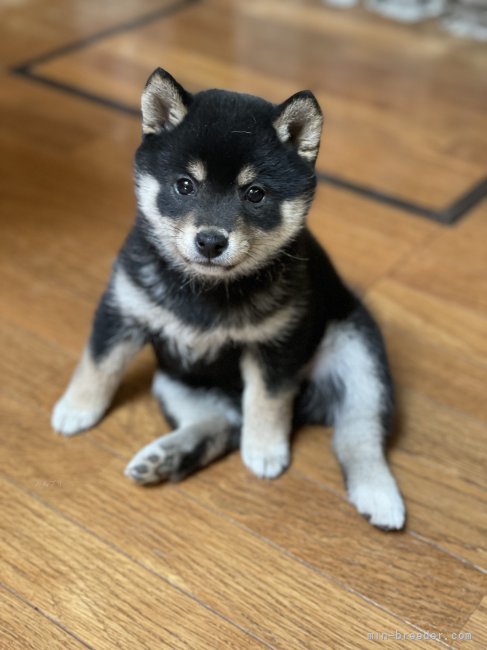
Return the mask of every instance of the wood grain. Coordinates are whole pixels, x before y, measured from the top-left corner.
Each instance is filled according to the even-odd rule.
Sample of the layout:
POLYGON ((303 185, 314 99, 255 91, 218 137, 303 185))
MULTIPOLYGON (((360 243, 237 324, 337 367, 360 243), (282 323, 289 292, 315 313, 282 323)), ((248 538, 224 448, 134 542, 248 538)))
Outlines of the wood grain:
POLYGON ((457 639, 453 640, 453 647, 471 647, 480 650, 486 647, 487 643, 487 597, 485 597, 472 615, 459 635, 457 639), (463 638, 460 638, 463 634, 463 638))
MULTIPOLYGON (((4 475, 84 528, 89 528, 98 538, 108 541, 110 545, 198 600, 206 603, 210 608, 271 645, 284 648, 320 648, 324 645, 366 648, 368 630, 397 627, 410 634, 415 629, 382 607, 374 606, 354 593, 286 554, 250 532, 188 498, 176 486, 168 485, 161 489, 146 490, 130 484, 122 475, 123 460, 95 445, 89 435, 68 442, 61 440, 53 446, 53 434, 44 427, 32 445, 27 444, 30 436, 28 419, 23 416, 20 406, 10 400, 0 398, 7 432, 16 434, 8 435, 2 448, 4 475), (67 453, 76 459, 76 474, 61 464, 67 453), (346 626, 348 630, 346 639, 341 635, 346 626), (182 517, 189 523, 181 527, 182 517), (120 505, 113 513, 113 503, 120 505), (31 449, 26 457, 26 447, 31 449)), ((135 581, 131 588, 134 599, 141 586, 135 581)))
POLYGON ((378 531, 369 531, 366 521, 350 521, 348 514, 353 509, 342 498, 291 472, 281 479, 278 491, 270 484, 256 481, 245 473, 235 458, 235 465, 229 469, 217 465, 197 482, 188 482, 181 488, 257 532, 274 543, 287 549, 295 556, 350 586, 353 590, 363 593, 367 581, 367 594, 377 603, 393 612, 401 611, 406 619, 422 629, 460 629, 466 613, 476 604, 484 589, 484 580, 475 570, 431 547, 426 550, 424 543, 414 537, 402 534, 385 536, 378 531), (452 579, 462 585, 461 596, 451 592, 448 585, 452 579), (284 522, 279 515, 283 510, 287 514, 284 522), (436 596, 442 593, 440 606, 436 596), (375 577, 372 584, 370 578, 370 571, 375 577))
POLYGON ((39 608, 52 618, 63 621, 70 630, 90 645, 100 648, 112 648, 114 642, 120 648, 147 647, 181 648, 214 647, 224 643, 229 648, 262 647, 262 644, 203 607, 189 595, 185 595, 105 542, 66 519, 27 494, 2 481, 1 498, 4 533, 0 542, 3 563, 2 579, 9 588, 15 583, 16 590, 24 599, 34 601, 39 608), (185 623, 190 618, 191 627, 185 623))
POLYGON ((17 597, 0 585, 0 607, 1 611, 0 624, 0 639, 4 647, 14 650, 37 650, 42 647, 56 650, 73 649, 78 650, 87 646, 57 625, 55 621, 45 616, 34 606, 17 597))
POLYGON ((100 3, 95 0, 74 0, 68 4, 60 0, 49 0, 48 10, 43 2, 32 0, 23 0, 22 3, 14 2, 2 2, 0 28, 0 57, 4 65, 12 65, 22 63, 26 60, 57 48, 65 46, 76 40, 88 37, 101 30, 109 28, 124 21, 132 20, 143 13, 155 10, 169 4, 169 0, 125 0, 121 3, 117 0, 110 0, 100 3))
POLYGON ((393 275, 402 282, 414 288, 418 288, 434 296, 459 305, 485 316, 487 312, 487 283, 485 271, 487 267, 487 255, 485 243, 485 223, 487 219, 487 207, 485 202, 476 209, 478 217, 476 228, 470 228, 468 220, 454 229, 439 233, 427 248, 416 251, 405 264, 396 268, 393 275))
MULTIPOLYGON (((402 282, 387 278, 377 283, 367 295, 368 301, 383 322, 399 323, 406 330, 418 333, 423 338, 433 342, 439 347, 459 352, 475 361, 487 359, 487 314, 441 298, 421 287, 413 288, 402 282)), ((476 290, 480 297, 481 291, 477 286, 476 290)))

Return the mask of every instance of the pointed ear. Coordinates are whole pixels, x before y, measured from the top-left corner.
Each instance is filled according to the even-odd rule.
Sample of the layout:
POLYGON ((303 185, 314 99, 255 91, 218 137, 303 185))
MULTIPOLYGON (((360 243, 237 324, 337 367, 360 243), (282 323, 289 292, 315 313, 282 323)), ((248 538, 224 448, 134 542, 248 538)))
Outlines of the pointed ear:
POLYGON ((157 68, 149 78, 144 89, 141 100, 142 118, 142 129, 144 134, 157 134, 164 130, 170 130, 174 128, 184 119, 191 101, 191 96, 174 78, 161 68, 157 68))
POLYGON ((282 104, 277 107, 277 116, 273 123, 279 138, 282 142, 290 142, 295 148, 300 156, 308 162, 314 163, 318 154, 323 118, 319 104, 313 94, 309 91, 301 91, 292 96, 282 104))

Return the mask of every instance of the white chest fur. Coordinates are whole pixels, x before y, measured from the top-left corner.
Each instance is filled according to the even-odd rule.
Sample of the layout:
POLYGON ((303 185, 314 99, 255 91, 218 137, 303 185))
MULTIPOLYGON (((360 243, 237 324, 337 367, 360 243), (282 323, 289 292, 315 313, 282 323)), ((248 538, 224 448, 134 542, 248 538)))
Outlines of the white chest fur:
POLYGON ((189 364, 201 359, 210 361, 215 359, 220 349, 229 343, 249 344, 274 340, 282 336, 298 314, 295 305, 287 305, 256 324, 243 324, 239 326, 218 326, 210 330, 202 330, 181 320, 170 310, 156 304, 140 288, 135 285, 125 272, 120 268, 116 270, 113 285, 113 294, 116 304, 123 314, 137 321, 151 332, 159 334, 166 340, 171 352, 175 353, 184 361, 189 364))

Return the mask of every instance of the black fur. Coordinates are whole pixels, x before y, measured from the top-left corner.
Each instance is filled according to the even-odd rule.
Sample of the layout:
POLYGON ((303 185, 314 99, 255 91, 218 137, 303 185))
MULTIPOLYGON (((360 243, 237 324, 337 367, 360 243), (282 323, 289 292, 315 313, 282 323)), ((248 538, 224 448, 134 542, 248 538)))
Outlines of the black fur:
MULTIPOLYGON (((333 423, 333 408, 343 397, 346 387, 338 380, 331 380, 327 386, 317 387, 304 379, 303 370, 313 357, 330 323, 347 321, 362 333, 377 364, 380 377, 386 387, 387 397, 383 410, 384 427, 389 425, 393 408, 392 387, 382 338, 373 320, 357 298, 343 283, 327 255, 305 226, 304 218, 277 250, 267 257, 257 259, 245 274, 213 277, 192 272, 169 251, 147 216, 141 209, 116 261, 115 270, 123 269, 132 282, 153 304, 163 307, 203 336, 218 327, 256 326, 286 305, 296 305, 297 313, 294 322, 276 335, 251 346, 260 365, 269 391, 276 394, 287 388, 300 385, 295 404, 294 425, 298 426, 308 422, 333 423)), ((164 123, 159 130, 145 135, 135 157, 136 183, 146 175, 157 180, 159 188, 156 204, 162 219, 167 219, 169 239, 171 224, 177 227, 183 217, 192 215, 194 227, 211 226, 225 229, 229 234, 240 228, 270 241, 281 225, 283 202, 299 198, 309 206, 317 186, 313 160, 299 155, 297 147, 301 125, 291 125, 289 140, 283 143, 273 123, 296 100, 309 103, 310 119, 318 119, 319 109, 311 93, 300 93, 278 107, 257 97, 218 90, 205 91, 192 96, 175 83, 174 97, 168 99, 186 115, 178 125, 164 123), (255 170, 258 186, 265 188, 265 202, 254 204, 244 199, 244 189, 237 187, 236 180, 242 169, 249 165, 255 170), (188 162, 202 161, 206 174, 205 182, 197 185, 193 194, 182 196, 175 191, 175 181, 188 175, 188 162)), ((243 385, 239 368, 244 345, 230 342, 224 344, 216 358, 193 361, 182 358, 161 332, 142 325, 118 310, 111 284, 97 309, 90 347, 96 361, 102 359, 107 350, 124 338, 135 336, 152 344, 161 370, 188 385, 197 388, 219 388, 240 408, 243 385)), ((197 464, 194 458, 205 455, 204 443, 185 462, 189 467, 197 464)), ((171 405, 162 405, 170 420, 177 424, 171 413, 171 405)), ((173 79, 166 73, 155 71, 167 81, 173 79)))
POLYGON ((132 339, 139 339, 143 345, 147 340, 147 334, 138 324, 131 322, 122 315, 117 307, 113 302, 112 295, 112 289, 110 285, 106 292, 102 295, 96 311, 89 344, 94 361, 98 363, 101 362, 113 347, 125 340, 132 339))

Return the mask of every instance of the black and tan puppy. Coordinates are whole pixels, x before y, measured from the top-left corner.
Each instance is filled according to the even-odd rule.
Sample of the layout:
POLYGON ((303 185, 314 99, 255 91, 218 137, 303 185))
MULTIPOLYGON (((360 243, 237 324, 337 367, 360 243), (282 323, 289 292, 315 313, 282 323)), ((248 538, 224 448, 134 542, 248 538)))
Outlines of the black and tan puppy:
POLYGON ((403 501, 384 456, 384 443, 392 412, 392 388, 382 338, 373 320, 354 294, 343 284, 325 253, 307 229, 304 221, 316 186, 314 166, 319 147, 322 122, 321 110, 311 92, 300 92, 278 106, 256 97, 216 89, 191 95, 160 68, 150 76, 142 97, 143 140, 134 159, 138 211, 135 223, 114 265, 112 276, 96 312, 92 334, 67 391, 54 409, 52 425, 59 432, 69 436, 96 424, 108 408, 127 362, 147 343, 152 343, 159 364, 152 388, 175 429, 140 450, 125 470, 128 476, 143 484, 182 477, 239 446, 244 464, 259 477, 274 478, 284 471, 290 463, 290 438, 293 428, 305 423, 332 424, 334 448, 345 475, 350 501, 375 525, 390 529, 402 528, 406 516, 403 501))

